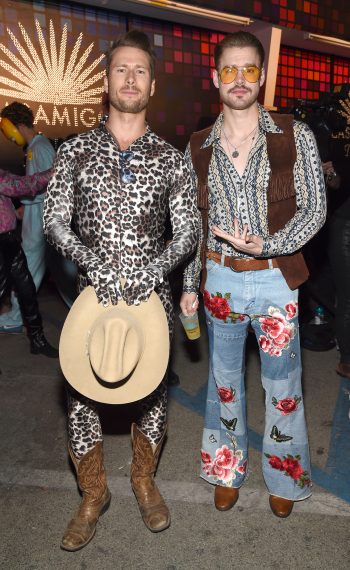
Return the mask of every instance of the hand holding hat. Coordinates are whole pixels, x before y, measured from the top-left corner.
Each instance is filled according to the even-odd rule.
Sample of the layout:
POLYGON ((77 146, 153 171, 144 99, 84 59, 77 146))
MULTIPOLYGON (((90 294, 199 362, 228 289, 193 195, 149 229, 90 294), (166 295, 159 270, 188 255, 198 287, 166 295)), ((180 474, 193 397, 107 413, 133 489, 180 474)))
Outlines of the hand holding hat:
POLYGON ((137 306, 129 306, 121 299, 116 306, 104 306, 98 302, 94 289, 89 286, 81 293, 72 306, 62 329, 59 349, 62 372, 72 387, 85 396, 95 401, 112 404, 120 404, 133 402, 142 399, 155 390, 162 380, 166 372, 169 355, 169 334, 167 318, 164 308, 157 294, 153 292, 147 301, 137 306))
POLYGON ((87 273, 89 279, 95 291, 98 300, 103 306, 114 305, 118 304, 118 300, 122 298, 121 286, 117 272, 113 267, 98 261, 96 261, 89 266, 87 273))
POLYGON ((124 286, 122 294, 123 298, 128 305, 138 305, 142 302, 147 301, 153 291, 163 280, 161 271, 157 266, 149 265, 145 269, 134 271, 128 278, 124 286))

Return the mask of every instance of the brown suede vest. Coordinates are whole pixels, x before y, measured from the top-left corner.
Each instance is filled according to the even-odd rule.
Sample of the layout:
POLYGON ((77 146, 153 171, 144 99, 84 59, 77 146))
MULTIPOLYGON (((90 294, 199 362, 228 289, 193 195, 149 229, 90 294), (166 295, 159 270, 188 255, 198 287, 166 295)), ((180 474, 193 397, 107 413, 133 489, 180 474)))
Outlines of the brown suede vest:
MULTIPOLYGON (((296 210, 296 194, 294 186, 293 169, 296 158, 296 150, 293 129, 293 115, 273 114, 273 121, 283 130, 283 134, 266 133, 268 158, 270 163, 271 173, 269 182, 267 199, 268 203, 268 228, 271 235, 282 229, 295 214, 296 210)), ((192 163, 198 179, 197 196, 197 202, 202 216, 203 230, 203 241, 201 253, 202 270, 201 291, 203 291, 206 278, 206 245, 208 234, 208 172, 213 149, 211 145, 202 149, 201 147, 213 128, 209 127, 192 135, 190 141, 192 163)), ((307 280, 309 274, 302 253, 299 251, 289 255, 277 257, 279 267, 289 287, 293 290, 307 280)))

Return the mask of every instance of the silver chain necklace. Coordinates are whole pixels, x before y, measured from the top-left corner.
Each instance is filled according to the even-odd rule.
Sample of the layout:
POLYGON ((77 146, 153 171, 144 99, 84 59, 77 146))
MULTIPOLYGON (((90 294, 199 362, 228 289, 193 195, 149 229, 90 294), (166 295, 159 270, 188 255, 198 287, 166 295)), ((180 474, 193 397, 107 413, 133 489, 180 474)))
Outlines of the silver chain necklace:
MULTIPOLYGON (((229 151, 230 149, 230 145, 233 149, 232 156, 232 158, 237 158, 239 155, 238 148, 240 148, 247 140, 257 129, 258 127, 258 123, 251 132, 241 141, 239 145, 236 146, 231 143, 228 138, 224 129, 222 128, 227 144, 228 148, 229 151)), ((252 146, 255 139, 255 134, 253 135, 251 146, 252 146)))

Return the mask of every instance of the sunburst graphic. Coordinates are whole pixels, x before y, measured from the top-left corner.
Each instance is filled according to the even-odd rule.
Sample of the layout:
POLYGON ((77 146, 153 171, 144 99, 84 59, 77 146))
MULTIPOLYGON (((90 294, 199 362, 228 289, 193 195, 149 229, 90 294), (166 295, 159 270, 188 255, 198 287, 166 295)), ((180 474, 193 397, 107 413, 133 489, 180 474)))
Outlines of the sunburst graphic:
POLYGON ((83 34, 79 35, 69 56, 66 59, 67 45, 67 23, 63 28, 59 48, 56 40, 53 22, 50 19, 49 28, 49 38, 47 43, 38 21, 35 22, 40 50, 36 48, 22 24, 18 23, 22 36, 21 41, 7 28, 8 33, 16 49, 17 55, 9 50, 6 46, 0 43, 0 48, 7 57, 8 61, 0 59, 0 67, 7 71, 9 76, 0 75, 0 94, 12 98, 43 103, 50 103, 55 105, 72 104, 100 103, 103 86, 95 86, 104 77, 104 71, 94 72, 105 55, 101 55, 90 64, 86 64, 94 45, 92 42, 85 50, 81 49, 83 34))
POLYGON ((350 92, 345 100, 340 100, 339 102, 342 108, 342 110, 339 110, 338 113, 345 118, 346 118, 347 124, 348 125, 350 125, 350 92))

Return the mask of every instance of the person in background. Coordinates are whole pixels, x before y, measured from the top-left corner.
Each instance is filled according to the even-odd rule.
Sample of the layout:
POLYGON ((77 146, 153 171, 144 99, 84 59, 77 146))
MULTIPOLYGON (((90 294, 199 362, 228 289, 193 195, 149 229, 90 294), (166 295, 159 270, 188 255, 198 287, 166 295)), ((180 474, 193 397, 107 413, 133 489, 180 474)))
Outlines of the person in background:
POLYGON ((34 196, 44 191, 52 171, 48 171, 30 176, 17 176, 0 169, 0 304, 9 289, 13 286, 17 295, 22 315, 30 342, 30 351, 34 354, 42 354, 48 357, 58 358, 58 350, 50 345, 44 335, 41 316, 39 310, 35 286, 27 264, 26 257, 21 246, 21 239, 16 227, 17 220, 12 198, 27 196, 34 196))
MULTIPOLYGON (((332 212, 328 206, 327 211, 327 220, 322 228, 303 248, 303 254, 310 273, 309 279, 301 286, 299 293, 300 331, 300 340, 302 348, 313 351, 320 352, 331 350, 336 346, 334 316, 335 318, 335 286, 331 269, 328 249, 329 245, 329 222, 332 212)), ((325 160, 322 164, 328 203, 332 200, 332 194, 340 187, 340 179, 331 160, 325 160)))
POLYGON ((192 314, 197 308, 196 298, 201 270, 204 301, 209 339, 209 381, 201 455, 202 461, 201 476, 215 486, 214 501, 217 509, 224 511, 234 507, 247 472, 248 448, 244 379, 246 337, 250 327, 254 330, 260 351, 262 385, 265 391, 266 412, 262 454, 262 467, 272 512, 281 519, 290 515, 295 501, 306 499, 311 493, 310 457, 302 394, 300 347, 298 327, 298 288, 309 276, 300 249, 323 225, 326 215, 325 189, 321 163, 314 135, 306 124, 296 121, 289 115, 270 114, 256 101, 265 79, 263 44, 253 35, 242 31, 228 35, 216 45, 214 52, 215 67, 213 81, 221 96, 223 110, 212 127, 192 135, 186 154, 194 182, 198 188, 198 204, 202 214, 202 237, 196 258, 187 267, 184 274, 184 291, 180 304, 184 314, 192 314))
POLYGON ((332 137, 331 152, 333 171, 331 178, 338 181, 333 191, 328 193, 330 215, 328 223, 329 227, 329 245, 328 250, 331 269, 335 290, 336 301, 335 306, 335 334, 339 348, 340 360, 336 368, 336 373, 350 380, 350 129, 349 124, 350 90, 347 84, 339 103, 339 112, 348 122, 343 130, 332 137))
POLYGON ((336 367, 337 374, 350 380, 350 167, 350 130, 348 124, 350 101, 350 87, 346 84, 337 89, 337 98, 333 100, 333 112, 336 116, 331 123, 335 129, 329 133, 326 147, 320 147, 327 156, 322 165, 327 191, 328 211, 327 222, 320 232, 308 243, 305 253, 311 269, 311 276, 306 285, 306 300, 305 315, 309 315, 307 309, 313 304, 315 314, 311 321, 306 321, 301 328, 301 343, 304 348, 311 350, 331 350, 337 343, 340 359, 336 367))
MULTIPOLYGON (((2 109, 0 114, 2 119, 7 119, 13 124, 22 136, 26 146, 26 176, 45 171, 51 168, 55 157, 55 151, 49 140, 42 134, 37 132, 34 126, 34 118, 32 110, 26 105, 15 101, 2 109)), ((42 219, 44 192, 35 196, 23 197, 21 201, 24 208, 22 220, 22 247, 27 259, 27 263, 37 291, 41 285, 46 269, 46 243, 43 232, 42 219)), ((16 297, 12 294, 12 310, 0 316, 0 333, 21 332, 23 323, 20 306, 16 297)))

